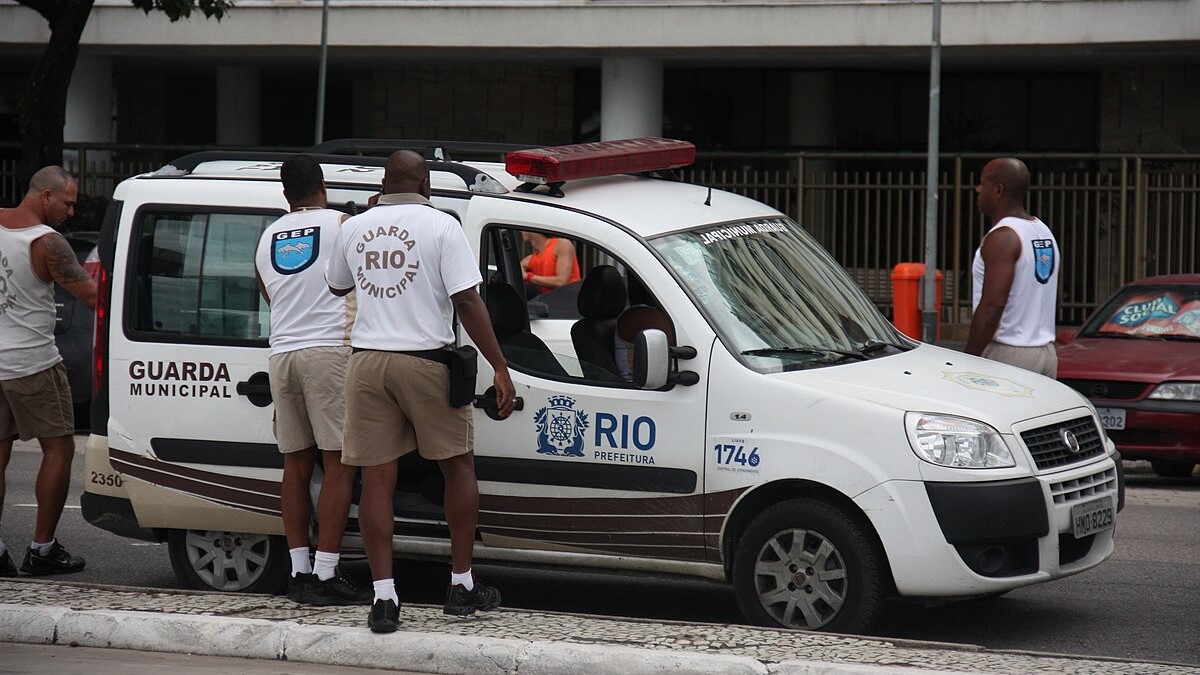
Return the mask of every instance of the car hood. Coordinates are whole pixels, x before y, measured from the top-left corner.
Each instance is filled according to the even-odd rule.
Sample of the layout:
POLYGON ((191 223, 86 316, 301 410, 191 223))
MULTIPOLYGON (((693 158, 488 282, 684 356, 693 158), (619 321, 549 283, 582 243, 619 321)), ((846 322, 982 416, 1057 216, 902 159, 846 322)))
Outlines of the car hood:
POLYGON ((1084 337, 1065 345, 1058 345, 1059 363, 1058 376, 1064 379, 1096 379, 1121 381, 1158 382, 1170 380, 1200 380, 1200 344, 1190 341, 1144 340, 1084 337))
POLYGON ((1070 387, 1036 373, 997 362, 934 346, 924 344, 907 352, 844 365, 783 373, 778 376, 826 392, 840 394, 900 410, 957 415, 988 423, 1002 433, 1012 433, 1011 425, 1045 415, 1088 406, 1086 399, 1070 387))

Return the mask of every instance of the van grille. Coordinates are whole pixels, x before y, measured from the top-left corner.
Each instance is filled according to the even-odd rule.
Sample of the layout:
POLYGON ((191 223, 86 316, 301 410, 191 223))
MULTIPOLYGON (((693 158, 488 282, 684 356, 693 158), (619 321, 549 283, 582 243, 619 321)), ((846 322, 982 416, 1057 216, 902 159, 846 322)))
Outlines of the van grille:
POLYGON ((1028 448, 1038 469, 1043 470, 1070 465, 1105 454, 1105 445, 1092 417, 1085 416, 1079 418, 1023 432, 1020 436, 1028 448), (1070 431, 1078 441, 1080 450, 1073 454, 1062 439, 1062 430, 1070 431))
POLYGON ((1099 495, 1107 494, 1116 491, 1117 485, 1116 469, 1112 468, 1087 476, 1051 484, 1050 488, 1053 501, 1057 504, 1071 503, 1084 500, 1099 495))

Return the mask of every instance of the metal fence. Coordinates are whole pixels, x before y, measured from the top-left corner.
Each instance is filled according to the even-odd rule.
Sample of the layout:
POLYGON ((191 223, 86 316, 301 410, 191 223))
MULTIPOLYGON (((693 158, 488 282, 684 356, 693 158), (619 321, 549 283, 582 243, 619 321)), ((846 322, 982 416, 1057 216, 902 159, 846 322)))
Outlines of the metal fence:
MULTIPOLYGON (((1063 253, 1058 323, 1074 326, 1124 282, 1145 276, 1200 271, 1200 155, 1023 154, 1033 176, 1028 207, 1054 230, 1063 253)), ((887 316, 892 314, 890 271, 900 262, 923 262, 925 241, 925 155, 914 153, 701 153, 696 163, 682 172, 685 180, 743 194, 788 213, 814 235, 855 278, 887 316)), ((987 224, 975 207, 974 190, 981 167, 993 154, 945 154, 940 160, 937 251, 945 277, 941 321, 957 325, 970 320, 970 261, 987 224)), ((80 180, 81 194, 108 197, 116 183, 127 176, 155 169, 174 157, 211 147, 168 146, 69 145, 65 165, 80 180)), ((0 159, 0 205, 18 202, 15 160, 0 159)))

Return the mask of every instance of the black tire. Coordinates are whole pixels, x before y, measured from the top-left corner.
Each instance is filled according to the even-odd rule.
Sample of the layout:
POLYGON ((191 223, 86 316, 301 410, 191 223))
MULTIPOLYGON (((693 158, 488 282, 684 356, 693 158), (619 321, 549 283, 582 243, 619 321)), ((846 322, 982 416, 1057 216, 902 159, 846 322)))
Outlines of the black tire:
POLYGON ((290 559, 285 538, 275 535, 271 535, 175 529, 168 533, 168 551, 172 567, 177 577, 184 586, 191 589, 254 593, 278 593, 284 590, 290 571, 290 559))
POLYGON ((1184 478, 1191 477, 1195 462, 1176 460, 1150 460, 1151 467, 1155 474, 1161 477, 1172 478, 1184 478))
POLYGON ((733 579, 737 599, 744 617, 751 623, 766 626, 860 634, 869 630, 880 617, 887 585, 885 558, 873 533, 836 506, 816 499, 796 499, 780 503, 759 514, 740 537, 734 556, 733 579))

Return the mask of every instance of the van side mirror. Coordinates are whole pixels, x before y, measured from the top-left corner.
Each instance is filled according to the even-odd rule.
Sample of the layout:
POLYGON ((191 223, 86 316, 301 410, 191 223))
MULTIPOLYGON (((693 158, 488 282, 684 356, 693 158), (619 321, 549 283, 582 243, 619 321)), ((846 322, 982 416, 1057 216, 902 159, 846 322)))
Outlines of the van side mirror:
POLYGON ((696 357, 696 350, 692 347, 670 347, 665 332, 658 329, 646 329, 639 332, 635 338, 632 374, 633 382, 643 389, 653 390, 676 384, 690 386, 699 382, 699 376, 696 372, 672 370, 671 365, 672 359, 690 359, 696 357))

